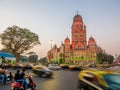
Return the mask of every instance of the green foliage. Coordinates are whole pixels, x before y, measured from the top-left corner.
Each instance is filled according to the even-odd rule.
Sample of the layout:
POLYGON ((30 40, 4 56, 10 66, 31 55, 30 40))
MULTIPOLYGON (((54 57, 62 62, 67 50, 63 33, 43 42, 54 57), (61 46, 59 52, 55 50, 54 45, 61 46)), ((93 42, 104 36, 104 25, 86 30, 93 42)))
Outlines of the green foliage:
POLYGON ((36 53, 32 51, 26 54, 30 55, 35 55, 36 53))
POLYGON ((20 55, 20 60, 23 62, 27 62, 28 60, 27 56, 20 55))
POLYGON ((2 63, 6 63, 6 61, 5 57, 1 56, 2 60, 2 63))
POLYGON ((41 58, 40 57, 39 63, 44 64, 42 65, 46 65, 48 62, 47 63, 47 58, 45 57, 41 58))
POLYGON ((28 57, 28 61, 32 63, 36 63, 38 60, 38 55, 31 55, 28 57))
POLYGON ((113 62, 114 58, 112 55, 102 53, 101 51, 99 54, 98 52, 97 59, 98 59, 98 63, 101 64, 104 62, 106 62, 110 64, 113 62))
POLYGON ((98 64, 102 64, 102 61, 104 54, 101 52, 97 54, 97 56, 98 64))
POLYGON ((59 64, 61 64, 65 62, 64 57, 65 57, 64 53, 60 53, 60 54, 57 61, 58 61, 59 64))
POLYGON ((11 26, 13 27, 8 27, 0 36, 2 45, 4 45, 6 49, 7 49, 12 53, 14 54, 16 58, 16 62, 19 62, 20 54, 22 54, 24 51, 32 49, 35 45, 40 44, 39 40, 38 35, 25 28, 21 28, 17 26, 11 26))
POLYGON ((3 50, 0 50, 2 52, 10 53, 10 50, 9 50, 5 48, 1 49, 3 50))
POLYGON ((108 58, 109 64, 112 64, 114 59, 115 58, 111 55, 108 55, 108 58))

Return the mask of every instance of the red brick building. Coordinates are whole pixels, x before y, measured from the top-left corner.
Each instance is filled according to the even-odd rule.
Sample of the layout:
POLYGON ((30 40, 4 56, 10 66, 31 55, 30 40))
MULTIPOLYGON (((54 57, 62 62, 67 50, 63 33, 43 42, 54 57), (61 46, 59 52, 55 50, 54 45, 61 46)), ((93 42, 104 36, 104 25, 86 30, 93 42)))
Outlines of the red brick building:
POLYGON ((86 27, 83 22, 82 17, 77 13, 78 14, 74 16, 73 21, 71 28, 71 40, 67 37, 58 49, 56 45, 49 51, 48 52, 47 54, 48 60, 55 61, 61 62, 59 61, 62 60, 62 62, 67 63, 89 63, 87 62, 92 63, 96 63, 97 61, 97 53, 100 52, 101 48, 97 46, 95 39, 91 36, 88 40, 88 43, 87 40, 86 31, 86 27))

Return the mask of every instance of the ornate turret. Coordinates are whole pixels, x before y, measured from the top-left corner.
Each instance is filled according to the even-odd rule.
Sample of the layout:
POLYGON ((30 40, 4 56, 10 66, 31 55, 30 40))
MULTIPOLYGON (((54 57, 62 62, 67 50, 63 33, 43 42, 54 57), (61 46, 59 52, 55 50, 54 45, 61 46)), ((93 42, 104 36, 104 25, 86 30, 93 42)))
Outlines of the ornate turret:
POLYGON ((65 44, 70 44, 70 39, 68 37, 64 40, 65 44))
POLYGON ((91 36, 89 39, 88 43, 89 45, 93 44, 97 44, 96 43, 93 37, 91 36))

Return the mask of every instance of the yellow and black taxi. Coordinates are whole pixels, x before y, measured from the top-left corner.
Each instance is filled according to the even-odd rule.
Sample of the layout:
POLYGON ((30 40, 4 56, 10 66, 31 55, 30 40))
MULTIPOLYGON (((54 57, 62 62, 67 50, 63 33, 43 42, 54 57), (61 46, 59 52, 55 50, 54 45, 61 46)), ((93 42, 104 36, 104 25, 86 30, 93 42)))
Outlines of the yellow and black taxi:
POLYGON ((11 67, 15 69, 19 68, 23 68, 25 66, 21 63, 14 63, 14 65, 13 63, 11 67))
POLYGON ((69 65, 69 69, 72 70, 81 70, 81 66, 77 64, 73 64, 75 65, 69 65))
POLYGON ((99 70, 95 69, 97 70, 93 69, 95 70, 84 70, 79 73, 78 78, 78 83, 77 90, 120 90, 120 75, 117 73, 110 70, 99 70))
POLYGON ((60 64, 60 67, 63 68, 68 68, 69 66, 69 64, 60 64))

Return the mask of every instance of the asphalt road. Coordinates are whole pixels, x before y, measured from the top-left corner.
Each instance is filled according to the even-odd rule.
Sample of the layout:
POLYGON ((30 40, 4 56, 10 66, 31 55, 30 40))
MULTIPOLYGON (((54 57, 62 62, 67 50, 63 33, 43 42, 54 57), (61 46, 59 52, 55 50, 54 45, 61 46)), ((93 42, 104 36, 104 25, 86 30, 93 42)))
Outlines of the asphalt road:
MULTIPOLYGON (((53 70, 54 74, 52 78, 42 78, 35 75, 33 75, 33 78, 34 80, 37 84, 36 90, 76 90, 77 86, 77 79, 79 71, 75 71, 65 70, 57 70, 59 71, 54 71, 53 70)), ((0 90, 11 90, 10 87, 10 83, 9 83, 2 85, 0 83, 0 90)), ((11 70, 14 71, 16 70, 11 70)), ((29 72, 31 72, 30 70, 29 72)))

